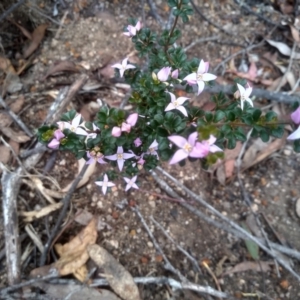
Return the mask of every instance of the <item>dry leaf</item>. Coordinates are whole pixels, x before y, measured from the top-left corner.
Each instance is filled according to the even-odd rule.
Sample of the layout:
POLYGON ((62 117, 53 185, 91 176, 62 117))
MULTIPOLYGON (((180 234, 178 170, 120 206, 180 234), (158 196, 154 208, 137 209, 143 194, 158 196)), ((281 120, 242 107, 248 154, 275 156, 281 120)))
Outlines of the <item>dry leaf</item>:
POLYGON ((4 127, 0 127, 0 129, 4 135, 10 138, 14 141, 18 143, 24 143, 30 140, 31 138, 26 135, 22 132, 17 132, 11 129, 12 128, 4 127))
POLYGON ((283 137, 281 139, 277 139, 273 142, 269 144, 266 144, 266 148, 264 148, 264 151, 257 156, 254 161, 249 161, 248 164, 247 164, 243 162, 242 168, 242 172, 249 168, 250 167, 260 162, 266 158, 279 149, 281 149, 285 143, 287 134, 285 133, 283 137))
POLYGON ((53 64, 48 70, 46 74, 42 79, 43 81, 49 77, 50 76, 57 75, 58 73, 65 72, 79 72, 78 68, 77 67, 74 62, 64 60, 66 61, 58 61, 53 64))
POLYGON ((24 58, 26 58, 28 57, 36 50, 43 39, 45 34, 45 32, 48 26, 48 24, 41 24, 34 30, 32 34, 32 38, 31 42, 29 46, 24 53, 24 58))
POLYGON ((86 227, 76 236, 69 242, 63 245, 57 244, 54 246, 56 251, 60 255, 60 259, 53 265, 58 271, 60 275, 65 275, 72 274, 79 280, 85 282, 88 272, 85 264, 89 258, 89 255, 87 251, 87 246, 95 243, 97 238, 97 229, 96 231, 97 218, 94 217, 86 227))
MULTIPOLYGON (((97 162, 95 161, 89 165, 83 177, 79 182, 76 188, 79 188, 88 182, 89 179, 94 172, 95 168, 97 162)), ((77 175, 78 175, 86 163, 86 160, 82 158, 78 162, 78 171, 77 175)), ((66 186, 66 187, 62 189, 62 192, 68 192, 68 191, 72 185, 73 180, 71 183, 66 186)))
POLYGON ((110 286, 122 299, 127 300, 140 300, 139 290, 134 282, 132 277, 128 271, 110 254, 106 250, 101 247, 97 245, 91 245, 87 248, 90 256, 92 260, 96 263, 98 267, 102 269, 105 274, 110 275, 106 278, 110 286))
POLYGON ((21 217, 22 216, 25 217, 24 222, 31 222, 37 219, 45 216, 58 209, 62 207, 62 203, 60 202, 61 203, 52 204, 45 207, 38 211, 32 211, 26 212, 24 211, 19 213, 21 217))
MULTIPOLYGON (((9 148, 3 145, 1 145, 0 148, 0 154, 1 152, 0 158, 0 162, 3 162, 1 163, 6 164, 9 160, 10 156, 10 152, 9 148)), ((1 169, 0 169, 1 171, 3 170, 1 169)))
MULTIPOLYGON (((267 42, 271 45, 278 49, 279 52, 284 55, 290 57, 292 54, 292 49, 290 47, 285 44, 281 42, 278 42, 271 40, 266 39, 267 42)), ((294 52, 292 58, 295 59, 300 59, 300 53, 296 52, 294 52)))
POLYGON ((222 276, 240 272, 244 272, 250 270, 257 272, 266 272, 270 271, 270 265, 273 265, 274 263, 275 262, 261 261, 256 261, 254 262, 250 261, 247 261, 240 263, 235 266, 231 269, 222 274, 224 275, 222 276))

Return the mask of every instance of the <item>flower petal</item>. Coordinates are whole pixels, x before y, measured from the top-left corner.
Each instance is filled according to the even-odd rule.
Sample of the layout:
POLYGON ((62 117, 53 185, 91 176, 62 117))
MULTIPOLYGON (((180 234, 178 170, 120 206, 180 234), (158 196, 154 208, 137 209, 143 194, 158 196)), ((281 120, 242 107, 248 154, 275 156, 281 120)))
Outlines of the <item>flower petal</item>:
POLYGON ((237 82, 237 86, 240 93, 240 96, 243 96, 245 93, 245 88, 239 84, 237 82))
POLYGON ((188 153, 184 150, 182 149, 180 149, 176 151, 169 163, 170 164, 174 164, 188 157, 188 153))
POLYGON ((166 107, 164 111, 168 111, 172 110, 176 108, 174 104, 173 103, 169 103, 167 107, 166 107))
POLYGON ((197 81, 198 89, 198 94, 197 92, 198 95, 204 90, 205 84, 203 81, 197 81))
POLYGON ((58 130, 55 130, 54 135, 55 138, 59 141, 61 139, 65 137, 65 136, 60 129, 56 129, 58 130))
POLYGON ((293 140, 300 139, 300 125, 297 130, 292 133, 292 134, 287 137, 288 140, 293 140))
POLYGON ((187 142, 187 140, 181 136, 170 136, 167 138, 177 146, 180 148, 183 148, 187 142))
POLYGON ((210 148, 210 152, 214 153, 217 152, 223 152, 223 150, 217 146, 215 145, 211 145, 210 148))
POLYGON ((136 156, 135 155, 134 153, 123 153, 123 157, 124 159, 128 159, 136 156))
POLYGON ((122 65, 119 63, 113 65, 110 67, 115 68, 122 69, 122 65))
POLYGON ((79 127, 77 127, 75 131, 76 134, 81 135, 88 135, 88 133, 83 129, 79 127))
POLYGON ((197 75, 196 73, 192 73, 188 75, 184 78, 182 79, 185 80, 189 83, 192 84, 196 84, 197 82, 197 75))
POLYGON ((204 74, 207 70, 207 64, 203 61, 205 60, 201 60, 199 65, 198 68, 197 73, 202 74, 204 74))
POLYGON ((185 107, 183 106, 178 106, 176 109, 180 111, 181 111, 184 116, 188 117, 188 115, 185 107))
POLYGON ((198 136, 198 132, 193 132, 195 133, 190 134, 188 138, 188 142, 193 148, 197 140, 198 136))
POLYGON ((164 82, 165 80, 166 82, 169 76, 171 71, 171 67, 163 67, 157 74, 157 76, 158 80, 164 82))
POLYGON ((135 126, 136 123, 138 119, 138 114, 136 113, 132 113, 134 114, 130 114, 126 120, 126 123, 130 124, 131 126, 135 126))
POLYGON ((117 159, 117 162, 119 170, 122 171, 124 164, 124 159, 117 159))
POLYGON ((185 101, 190 99, 191 98, 184 97, 180 97, 178 98, 177 99, 177 103, 179 104, 183 104, 185 101))
POLYGON ((112 132, 113 133, 111 133, 113 137, 120 137, 121 135, 121 128, 119 127, 115 127, 117 126, 113 127, 112 132))
POLYGON ((113 155, 105 156, 106 159, 116 161, 117 159, 117 155, 115 154, 113 155))
POLYGON ((167 91, 167 92, 170 96, 171 98, 171 102, 177 101, 176 100, 176 96, 174 94, 167 91))
POLYGON ((73 127, 77 128, 81 122, 81 114, 77 114, 79 115, 76 115, 74 119, 73 119, 71 123, 73 127))
POLYGON ((296 124, 300 124, 300 107, 298 107, 297 110, 292 113, 291 116, 292 121, 296 124))
POLYGON ((47 146, 52 149, 58 149, 60 144, 60 142, 56 139, 52 139, 52 140, 47 146))
POLYGON ((206 73, 202 75, 202 79, 207 82, 210 81, 214 80, 218 77, 216 75, 208 73, 206 73))

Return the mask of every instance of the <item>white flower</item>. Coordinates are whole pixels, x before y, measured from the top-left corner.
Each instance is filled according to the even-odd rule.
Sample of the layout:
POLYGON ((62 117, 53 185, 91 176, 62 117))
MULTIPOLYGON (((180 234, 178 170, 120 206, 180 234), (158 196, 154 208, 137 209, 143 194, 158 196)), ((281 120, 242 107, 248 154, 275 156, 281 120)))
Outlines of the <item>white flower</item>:
POLYGON ((188 116, 186 109, 182 104, 187 100, 190 98, 184 97, 180 97, 176 99, 175 95, 169 92, 166 92, 170 94, 171 98, 171 103, 169 103, 165 110, 166 111, 167 111, 171 110, 176 109, 182 112, 184 116, 188 116))
POLYGON ((102 191, 105 196, 108 187, 111 187, 116 185, 113 183, 108 181, 108 177, 107 174, 104 174, 104 176, 103 181, 97 181, 94 183, 102 187, 102 191))
POLYGON ((246 89, 244 87, 237 83, 237 86, 240 93, 241 104, 241 108, 243 111, 244 103, 246 100, 253 108, 253 103, 251 99, 249 97, 252 91, 252 89, 249 85, 249 83, 246 89))
POLYGON ((117 68, 120 69, 120 77, 123 77, 125 70, 130 69, 137 68, 133 65, 129 64, 127 64, 128 58, 125 58, 120 65, 120 63, 119 63, 112 65, 113 68, 117 68))

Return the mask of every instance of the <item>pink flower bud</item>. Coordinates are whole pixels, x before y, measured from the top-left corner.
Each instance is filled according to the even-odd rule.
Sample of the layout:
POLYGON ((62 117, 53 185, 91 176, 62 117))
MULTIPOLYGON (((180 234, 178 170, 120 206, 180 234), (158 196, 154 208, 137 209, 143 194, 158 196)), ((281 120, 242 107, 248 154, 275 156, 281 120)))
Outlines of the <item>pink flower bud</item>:
POLYGON ((171 67, 164 67, 157 73, 157 77, 159 81, 163 82, 167 81, 171 71, 171 67))
POLYGON ((120 137, 121 133, 121 128, 119 127, 113 127, 112 132, 112 136, 116 137, 120 137))

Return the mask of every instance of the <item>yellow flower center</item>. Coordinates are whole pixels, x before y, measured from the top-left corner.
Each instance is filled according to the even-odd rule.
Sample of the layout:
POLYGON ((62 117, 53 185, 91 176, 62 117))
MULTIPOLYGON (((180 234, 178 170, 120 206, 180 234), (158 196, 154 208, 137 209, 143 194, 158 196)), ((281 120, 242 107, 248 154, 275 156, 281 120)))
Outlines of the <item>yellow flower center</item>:
POLYGON ((197 77, 196 75, 197 80, 203 80, 203 74, 201 74, 197 73, 197 77))
POLYGON ((192 146, 188 143, 186 143, 183 148, 186 152, 190 153, 192 150, 192 146))
POLYGON ((119 159, 123 159, 123 154, 122 153, 118 153, 117 156, 118 161, 119 159))

